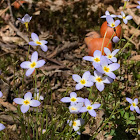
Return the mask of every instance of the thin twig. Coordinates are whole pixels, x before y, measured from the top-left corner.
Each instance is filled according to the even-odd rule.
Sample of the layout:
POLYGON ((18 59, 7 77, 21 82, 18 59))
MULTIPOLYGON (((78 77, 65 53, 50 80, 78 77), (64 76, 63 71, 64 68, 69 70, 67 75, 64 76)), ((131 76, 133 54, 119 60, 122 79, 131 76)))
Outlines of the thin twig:
POLYGON ((10 0, 8 0, 8 4, 10 13, 12 23, 14 23, 14 19, 12 9, 11 5, 10 0))

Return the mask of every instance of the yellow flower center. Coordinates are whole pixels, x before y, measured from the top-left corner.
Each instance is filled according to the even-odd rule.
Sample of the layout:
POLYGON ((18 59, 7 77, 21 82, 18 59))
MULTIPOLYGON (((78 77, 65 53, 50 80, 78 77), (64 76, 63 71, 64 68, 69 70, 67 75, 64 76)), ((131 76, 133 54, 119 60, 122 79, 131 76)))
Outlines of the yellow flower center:
POLYGON ((100 59, 98 58, 94 58, 95 63, 96 62, 100 62, 100 59))
POLYGON ((109 72, 110 69, 109 68, 105 66, 103 69, 105 72, 109 72))
POLYGON ((115 27, 115 23, 113 23, 112 22, 111 27, 115 27))
POLYGON ((109 55, 108 58, 112 58, 112 55, 109 55))
POLYGON ((78 125, 77 124, 74 120, 73 125, 74 126, 78 125))
POLYGON ((94 108, 91 106, 87 106, 88 111, 89 110, 92 110, 94 108))
POLYGON ((85 81, 87 80, 83 79, 79 81, 81 82, 80 83, 83 85, 87 82, 85 81))
POLYGON ((36 66, 36 62, 32 62, 30 65, 31 68, 34 68, 36 66))
POLYGON ((75 102, 77 99, 73 97, 71 99, 72 102, 75 102))
POLYGON ((102 80, 103 79, 99 77, 97 78, 96 79, 97 82, 101 82, 102 80))
POLYGON ((72 107, 71 110, 76 111, 74 110, 78 110, 74 107, 72 107))
POLYGON ((136 104, 134 103, 132 103, 133 107, 136 107, 136 104))
POLYGON ((127 18, 125 17, 124 15, 123 19, 127 18))
POLYGON ((25 24, 26 29, 28 29, 28 22, 23 23, 25 24))
POLYGON ((41 42, 40 41, 36 41, 36 44, 41 45, 41 42))
POLYGON ((27 105, 31 104, 30 103, 30 101, 28 100, 24 100, 24 104, 27 105))

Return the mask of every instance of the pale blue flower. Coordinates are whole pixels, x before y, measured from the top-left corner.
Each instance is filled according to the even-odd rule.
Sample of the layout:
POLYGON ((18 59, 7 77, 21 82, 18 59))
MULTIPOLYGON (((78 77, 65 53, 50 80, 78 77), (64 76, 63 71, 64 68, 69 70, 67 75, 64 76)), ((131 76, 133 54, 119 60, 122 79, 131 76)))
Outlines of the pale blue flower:
POLYGON ((137 107, 138 103, 138 99, 136 98, 135 97, 134 101, 131 99, 127 97, 126 100, 131 104, 130 109, 132 111, 136 110, 137 113, 140 114, 140 110, 138 106, 137 107))
POLYGON ((111 54, 111 51, 106 47, 104 47, 104 51, 106 55, 105 57, 112 61, 113 62, 117 62, 117 58, 115 57, 114 57, 119 50, 120 49, 115 49, 111 54))
POLYGON ((78 75, 77 74, 73 74, 72 77, 74 81, 78 82, 79 83, 75 86, 76 90, 82 89, 85 85, 85 87, 89 87, 93 86, 93 82, 89 81, 90 73, 91 72, 87 71, 83 74, 82 78, 78 75))
POLYGON ((98 71, 103 74, 105 74, 113 79, 117 78, 116 77, 116 76, 112 71, 118 70, 117 69, 121 66, 117 63, 113 63, 109 65, 108 66, 108 61, 106 57, 105 56, 101 56, 101 66, 99 66, 95 69, 98 71))
POLYGON ((113 81, 114 80, 107 76, 103 77, 102 78, 102 74, 97 71, 94 71, 94 76, 91 75, 90 80, 93 82, 95 82, 96 87, 100 92, 104 90, 104 83, 105 83, 109 84, 113 82, 113 81))
POLYGON ((46 52, 48 49, 47 45, 44 45, 48 43, 46 40, 43 40, 39 41, 39 38, 37 34, 33 33, 32 32, 31 37, 33 41, 29 42, 29 45, 34 46, 40 46, 43 51, 46 52))
POLYGON ((31 18, 28 14, 24 14, 26 15, 22 18, 23 19, 17 18, 22 24, 26 24, 29 23, 32 18, 32 15, 31 18))
POLYGON ((137 1, 139 5, 138 4, 137 8, 140 9, 140 1, 137 1))
POLYGON ((106 18, 107 22, 109 27, 113 28, 117 27, 120 23, 120 20, 113 21, 115 20, 109 15, 107 15, 106 18))
POLYGON ((87 56, 83 57, 83 59, 89 61, 94 62, 92 63, 95 68, 99 65, 100 65, 100 58, 102 54, 101 55, 101 51, 97 50, 93 53, 93 57, 91 56, 87 56))
POLYGON ((118 43, 120 39, 116 36, 114 36, 112 40, 114 43, 118 43))
POLYGON ((38 89, 35 89, 34 98, 36 100, 44 100, 44 97, 41 95, 40 94, 38 89))
POLYGON ((83 102, 78 102, 80 103, 74 104, 69 106, 69 109, 70 113, 75 114, 81 113, 79 112, 83 105, 83 102))
POLYGON ((24 96, 24 99, 20 98, 15 98, 13 101, 17 104, 23 105, 21 107, 21 109, 20 107, 22 113, 26 113, 28 111, 30 106, 34 107, 38 107, 40 104, 41 103, 37 100, 32 100, 32 96, 31 92, 27 92, 24 96))
POLYGON ((3 95, 3 94, 0 90, 0 99, 3 95))
POLYGON ((106 11, 104 16, 101 16, 101 18, 106 18, 108 16, 106 15, 110 15, 113 19, 114 18, 117 16, 113 14, 111 16, 109 12, 110 11, 106 11))
POLYGON ((92 106, 90 102, 86 97, 85 102, 85 107, 82 107, 80 110, 80 112, 87 112, 88 111, 91 116, 96 117, 96 112, 93 110, 99 108, 101 104, 92 104, 92 106))
POLYGON ((36 61, 38 60, 38 54, 36 50, 32 55, 31 58, 31 62, 29 61, 22 62, 20 66, 22 67, 20 68, 28 69, 26 72, 26 76, 30 76, 34 71, 37 67, 38 68, 42 67, 45 63, 45 61, 43 60, 36 61))
POLYGON ((67 103, 71 103, 71 105, 75 104, 79 102, 84 102, 84 99, 80 97, 77 97, 77 94, 75 92, 71 92, 70 95, 70 97, 64 97, 60 100, 63 102, 67 103))
POLYGON ((5 127, 1 122, 0 125, 0 130, 1 132, 4 128, 5 130, 5 127))
POLYGON ((121 15, 118 15, 119 18, 123 19, 123 21, 126 25, 127 23, 129 22, 127 21, 132 19, 132 16, 128 15, 129 16, 125 16, 125 14, 122 10, 121 15))
POLYGON ((77 132, 77 134, 80 135, 81 134, 80 129, 81 126, 84 125, 85 121, 81 118, 77 118, 79 119, 73 121, 67 120, 67 124, 68 123, 70 127, 72 126, 75 132, 76 130, 77 132))

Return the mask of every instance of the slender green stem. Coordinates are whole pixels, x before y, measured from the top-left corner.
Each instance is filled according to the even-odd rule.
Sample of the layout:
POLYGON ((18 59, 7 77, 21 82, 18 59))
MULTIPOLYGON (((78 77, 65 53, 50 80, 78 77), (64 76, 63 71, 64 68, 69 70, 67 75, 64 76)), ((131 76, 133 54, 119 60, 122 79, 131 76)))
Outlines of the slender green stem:
MULTIPOLYGON (((115 111, 118 105, 116 105, 113 110, 111 114, 108 119, 104 122, 104 124, 99 131, 96 132, 95 135, 94 135, 88 140, 93 140, 95 138, 97 138, 95 137, 99 134, 97 133, 100 133, 100 131, 102 131, 111 118, 112 116, 113 114, 114 116, 114 111, 115 111)), ((97 130, 98 130, 98 129, 97 128, 97 130)))

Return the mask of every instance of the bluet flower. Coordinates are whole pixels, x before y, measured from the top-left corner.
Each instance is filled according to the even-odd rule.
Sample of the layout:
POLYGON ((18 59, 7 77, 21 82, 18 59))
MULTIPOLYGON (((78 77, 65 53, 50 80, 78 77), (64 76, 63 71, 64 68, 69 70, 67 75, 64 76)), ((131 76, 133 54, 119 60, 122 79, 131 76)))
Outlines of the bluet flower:
POLYGON ((42 134, 45 134, 46 133, 46 129, 42 129, 42 134))
POLYGON ((3 94, 0 90, 0 99, 3 95, 3 94))
POLYGON ((26 15, 22 18, 23 19, 17 18, 22 24, 26 24, 25 25, 28 30, 28 25, 31 19, 32 19, 32 15, 31 18, 28 14, 24 14, 26 15))
POLYGON ((74 114, 78 114, 83 105, 83 102, 78 102, 80 103, 74 104, 69 106, 69 109, 70 113, 74 114))
POLYGON ((117 63, 113 63, 109 65, 108 66, 108 61, 106 57, 104 56, 102 56, 101 59, 101 66, 99 66, 95 69, 98 71, 103 74, 105 74, 113 79, 117 78, 116 77, 116 76, 112 71, 118 70, 117 69, 121 66, 117 63))
POLYGON ((101 16, 101 18, 106 18, 107 15, 109 15, 113 18, 115 18, 117 16, 113 14, 111 16, 109 12, 110 11, 106 11, 104 16, 101 16))
POLYGON ((92 106, 90 102, 86 97, 84 104, 85 102, 85 107, 82 107, 80 110, 80 112, 87 112, 88 111, 91 116, 96 117, 96 112, 93 110, 99 108, 101 104, 92 104, 92 106))
POLYGON ((69 126, 72 126, 75 132, 76 130, 77 132, 77 134, 80 135, 81 134, 80 130, 79 130, 82 125, 83 125, 85 121, 81 118, 78 119, 73 121, 67 120, 67 124, 68 122, 69 126))
POLYGON ((20 66, 22 67, 20 68, 28 69, 26 72, 26 76, 30 76, 34 71, 37 67, 38 68, 42 67, 45 63, 45 61, 43 60, 36 61, 38 60, 38 54, 36 50, 32 55, 31 58, 31 62, 29 61, 22 62, 20 66))
POLYGON ((116 36, 114 36, 112 40, 114 43, 118 43, 120 39, 116 36))
POLYGON ((32 100, 32 96, 31 92, 27 92, 24 96, 24 99, 20 98, 15 98, 13 101, 17 104, 23 105, 21 107, 21 109, 20 107, 22 113, 26 113, 28 111, 30 106, 34 107, 38 107, 40 104, 41 103, 37 100, 32 100))
POLYGON ((48 49, 47 45, 44 45, 48 43, 46 40, 41 40, 40 42, 38 35, 34 33, 33 34, 32 32, 31 37, 33 41, 29 42, 29 45, 34 46, 40 46, 43 51, 46 52, 48 49))
POLYGON ((137 107, 138 103, 138 99, 136 98, 135 97, 134 101, 131 99, 127 97, 126 100, 131 104, 130 109, 132 111, 136 110, 137 113, 140 114, 140 110, 138 106, 137 107))
POLYGON ((114 80, 107 76, 103 77, 102 78, 102 74, 97 71, 94 71, 94 76, 91 75, 90 80, 93 82, 95 82, 96 87, 100 92, 104 90, 104 83, 105 83, 109 84, 113 82, 113 81, 114 80))
POLYGON ((137 1, 139 5, 138 4, 137 8, 140 9, 140 1, 137 1))
POLYGON ((119 50, 120 49, 115 49, 111 54, 111 51, 106 47, 105 46, 104 51, 106 55, 105 57, 112 61, 113 62, 117 62, 117 58, 115 57, 114 57, 119 50))
POLYGON ((76 88, 76 90, 82 89, 84 86, 89 87, 93 86, 93 82, 89 81, 90 73, 91 72, 87 71, 83 74, 82 78, 78 75, 77 74, 73 74, 72 77, 74 81, 78 82, 78 83, 75 88, 76 88))
POLYGON ((5 130, 5 127, 1 122, 0 125, 0 130, 1 132, 4 128, 5 130))
POLYGON ((109 27, 113 28, 117 27, 120 23, 120 20, 113 21, 115 20, 109 15, 107 15, 106 18, 107 22, 109 27))
POLYGON ((119 18, 123 19, 123 21, 126 25, 127 23, 129 22, 127 21, 132 19, 132 16, 128 15, 129 16, 125 16, 125 14, 122 10, 121 15, 118 15, 119 18))
POLYGON ((39 94, 39 90, 37 89, 35 89, 34 98, 36 100, 44 100, 44 97, 39 94))
POLYGON ((94 62, 92 63, 94 67, 98 67, 96 66, 100 65, 100 58, 102 54, 101 55, 101 51, 97 50, 93 53, 93 57, 91 56, 87 56, 83 57, 83 59, 89 61, 94 62))
POLYGON ((75 92, 71 92, 70 95, 70 97, 64 97, 60 100, 62 101, 60 102, 71 103, 71 105, 75 104, 79 102, 84 102, 84 99, 80 97, 77 97, 77 94, 75 92))

